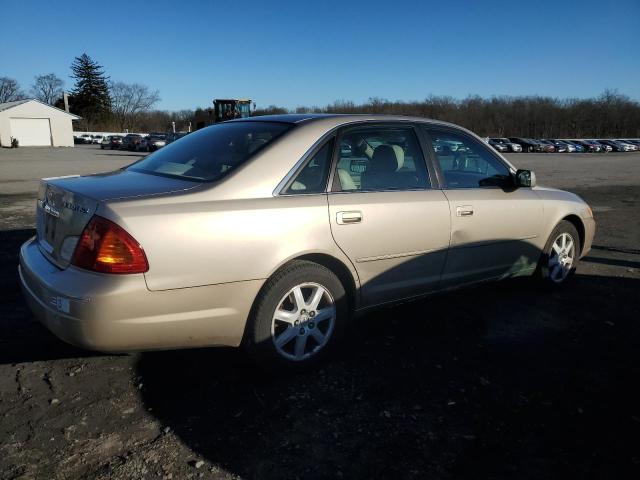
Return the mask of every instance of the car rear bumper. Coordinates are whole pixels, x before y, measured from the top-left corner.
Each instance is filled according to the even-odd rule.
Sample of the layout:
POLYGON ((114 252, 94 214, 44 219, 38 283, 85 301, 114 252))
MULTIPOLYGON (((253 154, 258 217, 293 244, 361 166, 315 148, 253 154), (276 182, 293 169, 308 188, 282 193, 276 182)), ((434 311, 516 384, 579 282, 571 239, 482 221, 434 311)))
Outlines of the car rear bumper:
POLYGON ((31 239, 21 246, 19 272, 22 289, 29 308, 46 327, 62 340, 80 347, 100 351, 119 352, 212 346, 238 346, 241 342, 251 305, 262 284, 259 280, 159 291, 148 291, 143 274, 111 275, 94 273, 72 267, 61 271, 42 255, 35 240, 31 239))

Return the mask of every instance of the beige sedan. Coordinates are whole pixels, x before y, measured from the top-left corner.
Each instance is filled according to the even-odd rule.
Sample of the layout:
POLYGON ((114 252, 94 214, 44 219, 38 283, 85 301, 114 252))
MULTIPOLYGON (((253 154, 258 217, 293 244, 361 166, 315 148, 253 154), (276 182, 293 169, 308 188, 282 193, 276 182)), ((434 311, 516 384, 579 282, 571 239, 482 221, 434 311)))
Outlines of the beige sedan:
POLYGON ((596 224, 589 206, 573 193, 536 186, 533 172, 517 169, 474 134, 454 125, 417 118, 384 116, 282 115, 231 121, 197 131, 122 170, 105 174, 42 180, 37 206, 37 236, 22 245, 19 271, 25 296, 35 315, 62 340, 90 349, 116 351, 243 345, 263 365, 277 368, 306 366, 327 354, 338 342, 351 316, 378 306, 485 281, 534 275, 551 286, 567 283, 580 257, 590 250, 596 224))

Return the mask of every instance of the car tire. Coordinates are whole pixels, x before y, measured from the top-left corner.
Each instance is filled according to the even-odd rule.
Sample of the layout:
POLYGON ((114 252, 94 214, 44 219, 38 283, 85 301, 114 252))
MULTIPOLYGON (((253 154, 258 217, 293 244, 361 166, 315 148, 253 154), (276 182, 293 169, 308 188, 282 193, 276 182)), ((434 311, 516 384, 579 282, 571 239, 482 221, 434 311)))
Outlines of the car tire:
POLYGON ((546 243, 538 264, 535 274, 535 277, 545 286, 555 288, 565 285, 572 278, 575 273, 581 250, 581 245, 580 238, 575 226, 569 221, 563 220, 555 227, 546 243))
POLYGON ((535 148, 533 146, 529 146, 527 149, 528 153, 533 153, 535 152, 535 148))
POLYGON ((294 260, 275 273, 264 285, 255 302, 246 327, 243 343, 243 347, 259 366, 273 374, 280 375, 312 368, 336 350, 344 334, 349 315, 349 304, 344 286, 339 279, 332 271, 321 265, 310 261, 294 260))

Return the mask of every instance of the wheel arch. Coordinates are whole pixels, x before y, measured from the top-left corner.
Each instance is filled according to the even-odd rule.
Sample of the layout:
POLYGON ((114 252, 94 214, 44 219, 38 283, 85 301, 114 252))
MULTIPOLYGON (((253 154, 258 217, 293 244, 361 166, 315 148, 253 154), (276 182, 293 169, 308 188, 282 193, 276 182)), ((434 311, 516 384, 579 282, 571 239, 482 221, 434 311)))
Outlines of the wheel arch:
POLYGON ((316 263, 323 266, 336 275, 342 284, 347 294, 348 303, 351 313, 356 309, 358 292, 357 278, 343 261, 329 254, 325 253, 314 252, 302 254, 288 259, 281 264, 266 278, 253 300, 245 325, 242 343, 245 342, 246 333, 249 320, 254 314, 256 306, 268 283, 268 280, 291 263, 300 260, 316 263))
POLYGON ((313 262, 321 265, 333 272, 341 282, 347 293, 350 310, 354 310, 356 305, 357 293, 357 287, 355 278, 349 268, 340 260, 330 255, 321 253, 311 253, 297 257, 291 260, 304 260, 313 262))
POLYGON ((573 214, 566 215, 562 220, 567 221, 572 224, 573 224, 577 231, 579 236, 580 246, 580 254, 582 254, 584 248, 585 242, 585 227, 583 222, 581 218, 577 215, 573 214))

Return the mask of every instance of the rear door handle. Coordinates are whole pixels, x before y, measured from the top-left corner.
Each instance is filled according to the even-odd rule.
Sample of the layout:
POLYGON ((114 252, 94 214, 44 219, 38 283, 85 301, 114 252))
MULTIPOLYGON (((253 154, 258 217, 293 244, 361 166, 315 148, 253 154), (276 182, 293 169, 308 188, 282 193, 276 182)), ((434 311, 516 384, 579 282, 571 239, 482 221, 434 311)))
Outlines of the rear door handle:
POLYGON ((474 213, 473 206, 468 205, 464 205, 462 206, 457 206, 456 211, 457 216, 460 217, 472 216, 474 213))
POLYGON ((363 217, 362 212, 358 211, 342 211, 338 212, 337 211, 336 220, 338 224, 348 224, 361 223, 363 217))

